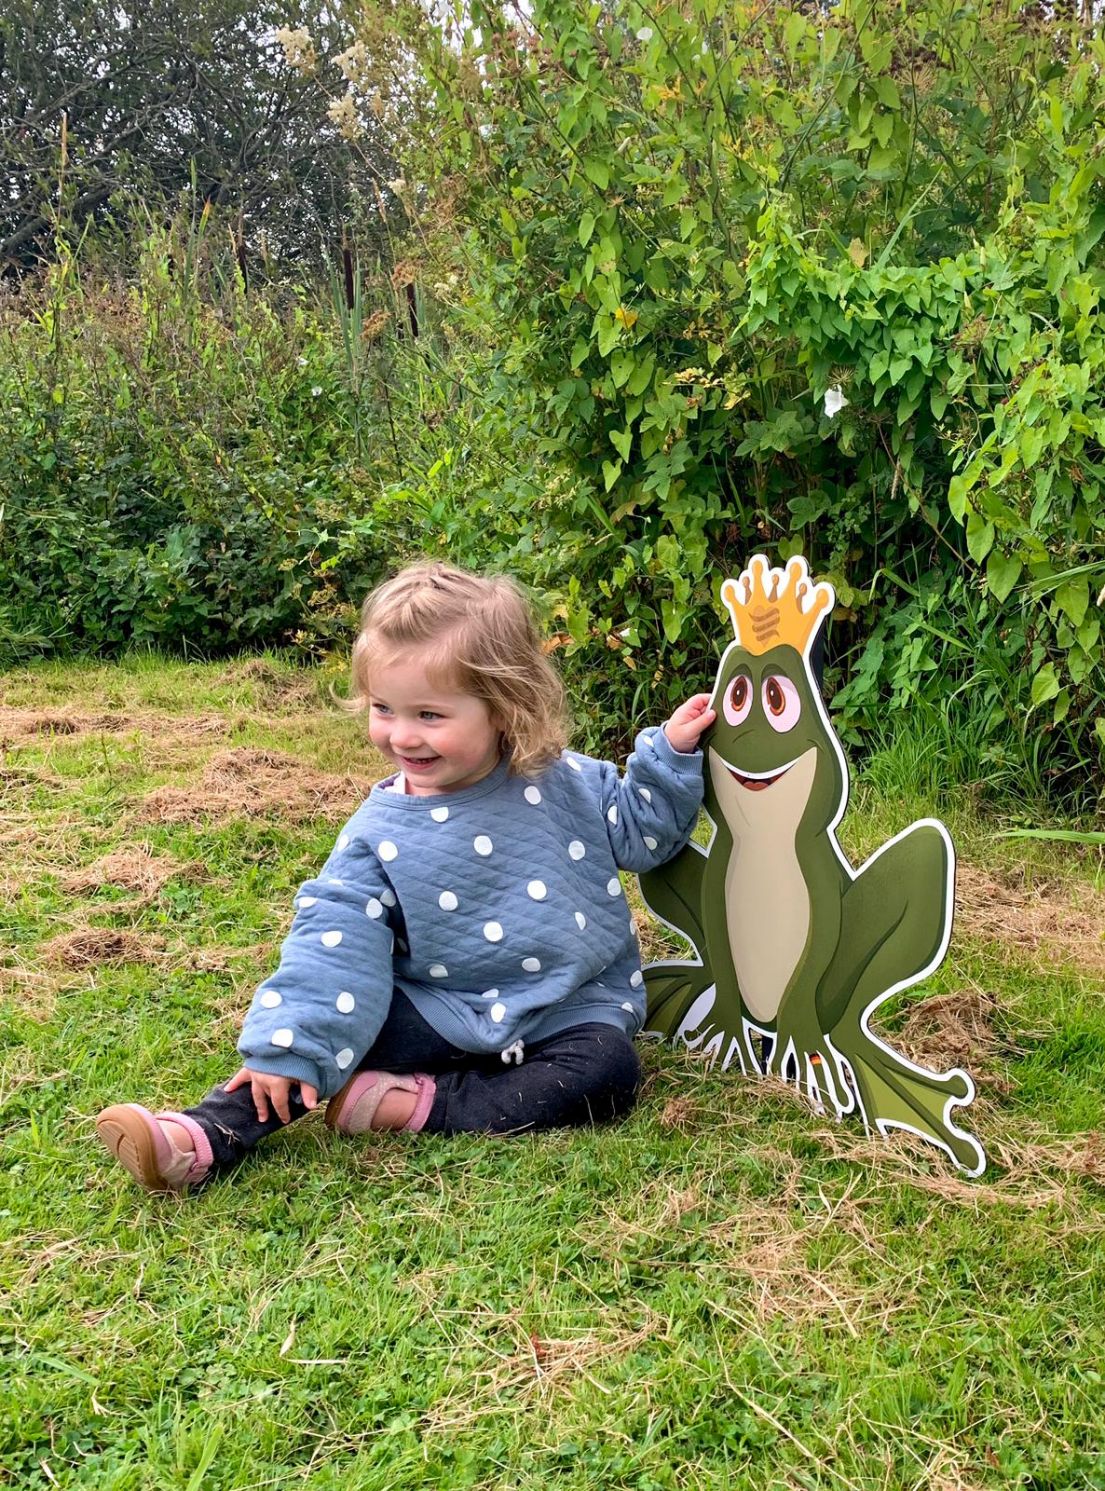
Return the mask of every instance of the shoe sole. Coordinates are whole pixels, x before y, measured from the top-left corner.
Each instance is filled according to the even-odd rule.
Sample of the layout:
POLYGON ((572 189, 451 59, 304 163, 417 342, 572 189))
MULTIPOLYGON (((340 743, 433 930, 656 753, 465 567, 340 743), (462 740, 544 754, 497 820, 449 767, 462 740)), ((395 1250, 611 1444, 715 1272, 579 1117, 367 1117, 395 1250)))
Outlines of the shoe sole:
POLYGON ((125 1105, 117 1105, 104 1110, 96 1120, 97 1134, 109 1153, 147 1190, 167 1192, 175 1189, 164 1180, 153 1138, 146 1123, 141 1116, 125 1105))

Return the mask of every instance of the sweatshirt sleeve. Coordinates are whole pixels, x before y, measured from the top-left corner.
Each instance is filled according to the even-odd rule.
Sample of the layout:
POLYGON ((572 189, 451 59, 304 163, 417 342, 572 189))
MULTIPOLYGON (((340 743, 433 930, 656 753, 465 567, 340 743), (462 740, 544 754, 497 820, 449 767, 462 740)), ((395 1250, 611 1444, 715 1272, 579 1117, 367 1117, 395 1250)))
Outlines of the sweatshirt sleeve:
POLYGON ((320 876, 303 884, 295 898, 296 914, 282 948, 279 967, 258 989, 246 1017, 238 1047, 246 1068, 315 1086, 321 1098, 335 1093, 381 1030, 391 999, 393 983, 392 953, 397 915, 396 899, 374 851, 350 824, 342 833, 320 876))
POLYGON ((622 778, 612 763, 602 763, 602 802, 612 853, 620 869, 643 872, 668 860, 684 846, 694 830, 703 796, 702 751, 685 754, 675 751, 660 726, 640 732, 622 778))

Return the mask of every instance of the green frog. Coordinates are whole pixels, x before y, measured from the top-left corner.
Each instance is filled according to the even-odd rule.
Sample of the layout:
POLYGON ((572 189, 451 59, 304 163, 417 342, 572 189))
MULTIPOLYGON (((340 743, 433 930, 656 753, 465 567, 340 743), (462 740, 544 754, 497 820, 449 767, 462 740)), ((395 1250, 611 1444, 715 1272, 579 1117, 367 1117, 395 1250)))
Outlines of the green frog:
POLYGON ((659 962, 646 969, 649 1032, 681 1042, 728 1068, 735 1060, 747 1075, 774 1074, 797 1085, 819 1109, 842 1115, 858 1112, 869 1128, 910 1130, 944 1149, 965 1172, 980 1175, 986 1161, 979 1143, 952 1122, 953 1111, 974 1098, 973 1082, 960 1068, 935 1074, 896 1052, 869 1027, 880 1004, 927 976, 940 964, 951 936, 955 853, 945 826, 931 818, 911 824, 854 869, 835 837, 847 802, 848 774, 843 752, 823 704, 809 661, 816 636, 836 600, 831 585, 812 582, 801 557, 776 570, 757 554, 739 578, 721 587, 737 635, 722 657, 711 701, 717 719, 700 741, 706 758, 704 809, 715 829, 706 849, 692 842, 668 863, 641 876, 642 894, 653 913, 692 944, 696 958, 659 962))

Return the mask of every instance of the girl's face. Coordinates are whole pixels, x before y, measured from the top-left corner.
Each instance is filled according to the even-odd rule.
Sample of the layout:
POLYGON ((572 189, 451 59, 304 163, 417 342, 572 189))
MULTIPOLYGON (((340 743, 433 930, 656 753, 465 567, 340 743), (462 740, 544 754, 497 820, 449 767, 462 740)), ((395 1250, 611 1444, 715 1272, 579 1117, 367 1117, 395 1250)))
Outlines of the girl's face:
POLYGON ((500 728, 482 700, 431 682, 425 670, 424 655, 414 648, 385 665, 374 667, 369 692, 369 733, 373 744, 403 772, 410 795, 429 795, 452 792, 474 785, 493 770, 501 757, 500 728))

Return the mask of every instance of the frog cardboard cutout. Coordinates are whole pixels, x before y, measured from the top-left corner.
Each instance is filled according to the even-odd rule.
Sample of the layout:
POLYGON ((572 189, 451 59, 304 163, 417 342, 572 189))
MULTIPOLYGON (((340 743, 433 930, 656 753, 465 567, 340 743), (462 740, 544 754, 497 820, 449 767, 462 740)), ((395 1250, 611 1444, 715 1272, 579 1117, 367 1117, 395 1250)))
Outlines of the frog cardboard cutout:
POLYGON ((692 944, 696 957, 655 963, 647 967, 647 1030, 707 1054, 725 1069, 736 1061, 747 1075, 772 1073, 794 1083, 818 1107, 840 1116, 857 1112, 869 1128, 908 1130, 943 1148, 964 1171, 977 1176, 986 1164, 980 1144, 953 1123, 953 1111, 974 1098, 973 1082, 961 1069, 935 1074, 896 1052, 869 1027, 880 1004, 930 974, 944 957, 951 931, 955 856, 948 832, 936 819, 916 821, 854 869, 835 838, 847 802, 847 766, 810 667, 813 643, 836 598, 830 584, 811 584, 806 560, 793 557, 782 571, 757 554, 736 581, 726 580, 721 593, 737 634, 722 657, 711 702, 718 717, 701 741, 706 760, 704 809, 715 829, 707 849, 692 843, 666 864, 641 876, 642 894, 653 913, 692 944))

